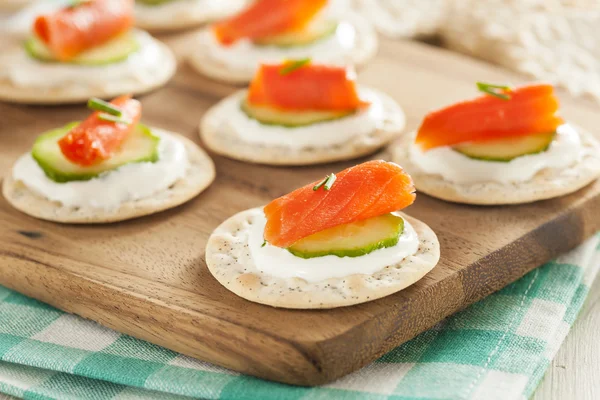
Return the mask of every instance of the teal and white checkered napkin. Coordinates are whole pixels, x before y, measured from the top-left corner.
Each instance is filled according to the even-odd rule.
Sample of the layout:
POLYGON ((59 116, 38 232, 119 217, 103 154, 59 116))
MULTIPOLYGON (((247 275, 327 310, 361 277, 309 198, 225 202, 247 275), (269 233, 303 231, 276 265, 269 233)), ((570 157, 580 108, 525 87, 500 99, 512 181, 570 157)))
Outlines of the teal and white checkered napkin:
POLYGON ((176 399, 195 397, 210 399, 363 399, 374 400, 427 398, 440 399, 523 399, 531 395, 574 321, 600 265, 600 235, 596 235, 577 249, 533 271, 518 281, 457 314, 388 353, 372 364, 331 384, 315 388, 293 387, 238 374, 104 328, 92 322, 60 311, 0 286, 0 392, 29 399, 176 399))

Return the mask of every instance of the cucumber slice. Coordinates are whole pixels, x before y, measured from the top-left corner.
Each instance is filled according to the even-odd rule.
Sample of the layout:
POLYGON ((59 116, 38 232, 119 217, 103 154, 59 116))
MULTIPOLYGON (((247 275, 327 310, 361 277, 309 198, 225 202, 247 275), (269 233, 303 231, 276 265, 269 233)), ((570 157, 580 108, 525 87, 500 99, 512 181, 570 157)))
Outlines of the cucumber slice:
POLYGON ((146 162, 156 162, 159 158, 158 145, 160 141, 159 137, 154 135, 148 127, 139 124, 123 144, 120 150, 109 159, 95 165, 87 167, 81 166, 71 162, 64 156, 57 142, 80 122, 74 122, 47 132, 39 136, 34 143, 31 153, 48 178, 59 183, 74 181, 83 181, 93 179, 104 173, 118 168, 129 163, 146 162))
POLYGON ((518 157, 526 155, 539 153, 547 150, 555 136, 554 132, 550 133, 543 133, 511 138, 496 139, 478 143, 474 142, 462 144, 453 147, 454 150, 470 158, 486 161, 504 162, 508 162, 518 157))
MULTIPOLYGON (((91 66, 104 65, 119 62, 124 60, 133 53, 139 50, 139 43, 132 32, 127 32, 104 44, 85 51, 65 63, 91 66)), ((44 62, 62 62, 55 58, 50 50, 39 38, 32 36, 25 43, 25 49, 31 57, 44 62)))
POLYGON ((285 111, 279 110, 266 106, 256 106, 249 104, 245 98, 241 103, 241 109, 248 117, 256 120, 265 125, 275 125, 284 126, 290 128, 300 127, 333 120, 340 119, 355 113, 355 111, 306 111, 302 112, 296 111, 285 111))
POLYGON ((386 214, 377 217, 338 226, 313 234, 294 243, 288 250, 297 257, 310 258, 332 255, 340 257, 356 257, 364 255, 379 249, 396 245, 404 229, 404 221, 401 217, 391 214, 386 214))
POLYGON ((292 47, 297 47, 310 45, 316 42, 327 38, 331 36, 336 32, 338 25, 336 21, 318 19, 301 32, 286 33, 265 38, 254 40, 253 43, 258 46, 274 46, 283 48, 292 47))

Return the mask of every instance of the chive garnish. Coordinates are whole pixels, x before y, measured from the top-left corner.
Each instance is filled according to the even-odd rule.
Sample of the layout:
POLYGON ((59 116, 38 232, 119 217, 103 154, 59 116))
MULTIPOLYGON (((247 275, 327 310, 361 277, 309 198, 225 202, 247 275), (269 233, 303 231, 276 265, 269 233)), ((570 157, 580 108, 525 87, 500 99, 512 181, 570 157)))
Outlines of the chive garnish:
POLYGON ((113 122, 118 123, 131 124, 132 121, 128 119, 121 117, 119 117, 112 115, 104 113, 99 113, 97 116, 100 120, 113 122))
POLYGON ((120 117, 122 116, 122 110, 107 102, 97 98, 89 98, 87 105, 90 109, 103 112, 113 116, 120 117))
POLYGON ((510 100, 511 97, 508 93, 500 92, 496 89, 500 89, 502 91, 510 91, 513 89, 507 85, 498 85, 481 82, 476 82, 478 90, 492 96, 505 100, 510 100))
POLYGON ((335 174, 333 173, 329 175, 328 175, 319 183, 313 187, 313 191, 317 191, 319 188, 323 187, 325 191, 329 191, 333 185, 336 180, 337 179, 335 174))
POLYGON ((263 243, 261 246, 261 248, 266 246, 267 245, 267 241, 265 239, 263 243))
POLYGON ((311 59, 309 58, 305 58, 303 59, 295 60, 291 60, 284 66, 280 69, 279 73, 282 75, 286 75, 300 68, 309 63, 310 63, 311 59))

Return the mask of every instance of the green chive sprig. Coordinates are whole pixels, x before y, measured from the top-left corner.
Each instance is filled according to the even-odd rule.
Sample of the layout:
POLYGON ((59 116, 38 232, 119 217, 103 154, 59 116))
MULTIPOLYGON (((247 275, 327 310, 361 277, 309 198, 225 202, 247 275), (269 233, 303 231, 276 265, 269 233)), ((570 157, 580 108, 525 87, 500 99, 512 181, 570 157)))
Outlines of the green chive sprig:
POLYGON ((279 70, 280 75, 286 75, 302 67, 311 62, 311 58, 303 58, 305 59, 293 60, 289 61, 288 63, 279 70))
POLYGON ((492 84, 481 82, 476 82, 478 90, 489 95, 505 100, 510 100, 511 96, 505 91, 510 91, 513 89, 507 85, 500 85, 492 84))
POLYGON ((115 106, 110 103, 100 99, 96 98, 90 98, 88 101, 87 106, 90 110, 99 111, 113 116, 120 117, 123 115, 121 109, 115 106))
POLYGON ((329 175, 328 175, 319 183, 313 187, 313 191, 317 191, 318 189, 322 187, 325 191, 329 191, 333 185, 337 178, 335 174, 333 173, 329 175))

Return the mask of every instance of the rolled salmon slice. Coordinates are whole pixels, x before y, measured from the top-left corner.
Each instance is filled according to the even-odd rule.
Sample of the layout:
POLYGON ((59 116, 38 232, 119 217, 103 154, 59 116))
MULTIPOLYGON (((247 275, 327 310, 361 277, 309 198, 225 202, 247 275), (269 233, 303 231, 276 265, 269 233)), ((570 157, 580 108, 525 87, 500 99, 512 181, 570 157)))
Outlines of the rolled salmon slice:
POLYGON ((221 44, 230 45, 243 38, 254 40, 286 32, 292 32, 302 30, 327 3, 327 0, 256 0, 251 6, 237 15, 213 25, 213 32, 221 44))
POLYGON ((58 60, 67 61, 83 51, 103 44, 109 40, 129 30, 134 22, 133 12, 134 0, 92 0, 59 10, 54 13, 37 17, 34 23, 33 29, 35 34, 50 50, 58 60))
POLYGON ((416 143, 424 150, 442 146, 450 146, 466 142, 472 142, 542 133, 554 132, 558 126, 564 123, 563 119, 556 115, 559 108, 559 102, 555 95, 553 86, 548 84, 535 84, 516 88, 510 91, 505 92, 510 98, 506 100, 488 95, 482 96, 472 100, 461 102, 430 113, 426 116, 417 133, 416 143))
POLYGON ((123 95, 109 102, 121 111, 123 119, 127 119, 130 123, 113 122, 100 119, 98 111, 94 112, 85 120, 76 126, 58 142, 64 156, 73 163, 84 166, 89 166, 97 164, 111 157, 134 129, 141 116, 141 103, 127 95, 123 95))
POLYGON ((361 100, 358 95, 353 73, 346 68, 307 63, 286 73, 294 64, 303 61, 290 61, 285 63, 276 65, 261 65, 255 77, 251 83, 248 94, 248 102, 253 105, 262 106, 268 106, 284 110, 301 111, 307 110, 330 111, 351 111, 368 105, 369 103, 361 100))
POLYGON ((396 164, 379 160, 367 162, 347 169, 337 174, 335 182, 328 191, 323 188, 313 189, 320 182, 314 182, 272 201, 264 209, 267 221, 264 233, 264 239, 274 246, 286 248, 303 238, 332 227, 370 218, 403 209, 413 203, 416 196, 412 179, 401 167, 396 164))

